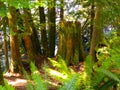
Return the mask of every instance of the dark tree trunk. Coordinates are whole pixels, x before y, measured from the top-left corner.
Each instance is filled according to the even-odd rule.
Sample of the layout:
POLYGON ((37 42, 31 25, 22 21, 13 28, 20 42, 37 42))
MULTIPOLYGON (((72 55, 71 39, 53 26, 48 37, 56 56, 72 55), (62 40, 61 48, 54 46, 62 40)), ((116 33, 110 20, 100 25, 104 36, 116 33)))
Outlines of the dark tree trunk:
POLYGON ((48 13, 48 19, 49 29, 48 27, 49 31, 49 35, 48 33, 49 41, 49 57, 53 57, 54 55, 55 50, 55 46, 56 32, 56 18, 55 5, 55 0, 49 2, 48 13))
POLYGON ((41 32, 41 42, 43 50, 43 55, 49 56, 48 55, 48 51, 47 53, 48 47, 47 35, 46 30, 46 22, 44 10, 44 7, 39 7, 39 14, 40 18, 41 32))
POLYGON ((60 19, 63 20, 64 18, 64 0, 60 0, 61 4, 60 13, 60 19))
POLYGON ((3 29, 4 41, 4 50, 6 61, 6 71, 9 72, 10 70, 9 65, 8 52, 8 41, 10 40, 6 40, 10 38, 8 36, 7 38, 6 27, 8 23, 8 21, 7 17, 4 17, 3 20, 4 20, 3 25, 3 29))
POLYGON ((25 46, 28 56, 29 60, 32 60, 38 67, 39 62, 38 59, 41 52, 40 45, 38 38, 37 32, 34 25, 30 11, 28 9, 24 9, 24 38, 25 46))
POLYGON ((2 69, 1 66, 1 62, 0 65, 0 85, 4 85, 4 82, 2 69))

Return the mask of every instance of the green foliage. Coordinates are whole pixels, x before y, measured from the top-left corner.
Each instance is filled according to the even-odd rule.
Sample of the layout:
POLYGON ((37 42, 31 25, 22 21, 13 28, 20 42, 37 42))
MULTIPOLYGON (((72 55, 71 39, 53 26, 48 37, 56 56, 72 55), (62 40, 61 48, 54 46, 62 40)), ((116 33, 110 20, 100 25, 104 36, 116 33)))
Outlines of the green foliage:
POLYGON ((92 57, 90 55, 86 57, 85 64, 85 70, 86 78, 85 76, 86 81, 85 84, 87 87, 85 88, 90 88, 91 86, 91 81, 93 69, 93 64, 92 57))
POLYGON ((2 2, 0 2, 0 17, 8 16, 7 15, 7 9, 4 3, 2 2))
MULTIPOLYGON (((81 74, 85 74, 86 76, 84 80, 85 80, 85 83, 83 83, 84 87, 82 87, 86 90, 86 89, 88 90, 92 89, 97 90, 108 90, 114 86, 115 85, 120 83, 120 79, 119 76, 120 78, 119 74, 120 76, 119 70, 120 72, 120 67, 119 63, 120 61, 119 56, 119 52, 118 48, 114 47, 114 49, 112 46, 112 50, 110 47, 101 47, 103 48, 99 48, 97 55, 98 61, 95 63, 92 62, 92 59, 89 55, 86 59, 85 64, 85 72, 81 74)), ((114 42, 115 46, 114 44, 115 47, 118 42, 115 43, 115 40, 114 42)))
MULTIPOLYGON (((33 63, 30 64, 31 68, 32 76, 31 74, 32 79, 34 82, 34 90, 47 90, 45 85, 39 73, 39 72, 33 63)), ((28 90, 30 90, 29 87, 28 90)), ((29 84, 29 86, 30 86, 30 85, 29 84)))
POLYGON ((30 0, 6 0, 6 3, 10 6, 12 6, 16 8, 16 9, 23 8, 33 8, 35 4, 30 0))
POLYGON ((4 83, 6 84, 4 86, 0 85, 0 90, 15 90, 15 88, 10 85, 5 81, 4 83))
POLYGON ((51 64, 51 67, 43 67, 43 69, 49 77, 50 77, 57 80, 62 83, 67 79, 71 77, 74 73, 75 74, 74 70, 73 70, 67 66, 65 61, 59 56, 58 57, 57 61, 54 60, 50 58, 48 58, 51 64))
POLYGON ((63 57, 58 56, 58 60, 57 61, 53 60, 50 58, 48 58, 54 67, 58 68, 58 72, 59 71, 64 74, 69 74, 70 72, 70 70, 66 64, 66 62, 61 58, 63 57))
POLYGON ((42 0, 38 1, 36 1, 35 4, 37 6, 44 7, 48 7, 46 6, 47 2, 48 1, 42 0))
POLYGON ((79 90, 79 86, 80 74, 73 74, 75 75, 71 75, 73 76, 68 80, 65 82, 64 82, 63 86, 58 90, 79 90))
POLYGON ((108 70, 106 70, 102 68, 97 68, 97 70, 96 68, 97 72, 101 73, 100 72, 104 74, 110 78, 120 83, 120 80, 117 75, 116 75, 108 70))
POLYGON ((119 48, 120 48, 119 45, 119 41, 120 39, 118 35, 117 37, 117 33, 116 30, 108 34, 112 34, 113 35, 108 35, 107 38, 110 45, 110 47, 105 47, 107 46, 101 47, 96 51, 98 52, 97 55, 98 60, 93 66, 94 71, 93 74, 94 77, 92 79, 92 84, 91 84, 94 89, 97 90, 95 89, 100 90, 108 90, 114 86, 115 85, 119 84, 120 82, 120 67, 119 62, 120 64, 119 53, 120 53, 119 48))
POLYGON ((110 90, 113 86, 114 85, 118 84, 116 82, 116 81, 110 79, 110 80, 104 83, 105 84, 101 86, 95 89, 99 90, 110 90))

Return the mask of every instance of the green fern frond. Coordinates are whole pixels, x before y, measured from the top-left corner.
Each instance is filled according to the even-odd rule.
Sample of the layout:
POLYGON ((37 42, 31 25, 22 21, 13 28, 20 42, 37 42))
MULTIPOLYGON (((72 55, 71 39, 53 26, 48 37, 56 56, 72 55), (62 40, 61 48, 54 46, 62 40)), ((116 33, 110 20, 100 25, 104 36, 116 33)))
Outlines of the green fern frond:
POLYGON ((53 58, 48 58, 48 59, 51 63, 53 67, 60 67, 60 66, 59 62, 52 59, 53 58))
POLYGON ((48 74, 49 75, 52 77, 53 77, 59 81, 62 82, 66 79, 68 78, 68 74, 64 74, 56 70, 50 69, 51 68, 46 68, 45 70, 48 74))
POLYGON ((112 79, 110 79, 110 80, 106 82, 101 86, 98 87, 97 90, 110 90, 110 88, 111 88, 118 83, 112 79))
POLYGON ((61 88, 58 90, 80 90, 78 89, 79 85, 78 87, 79 83, 80 82, 78 82, 80 78, 80 74, 76 74, 72 76, 69 80, 65 82, 61 88))
POLYGON ((99 72, 100 72, 109 77, 115 81, 119 82, 120 84, 120 80, 117 75, 116 75, 108 70, 101 68, 97 68, 96 71, 99 72))
POLYGON ((48 58, 54 67, 56 67, 58 71, 64 74, 70 74, 70 70, 63 59, 59 56, 58 57, 58 61, 53 60, 50 58, 48 58))
POLYGON ((91 86, 91 81, 93 69, 93 64, 94 66, 92 58, 90 55, 86 57, 85 64, 85 74, 86 78, 85 76, 86 82, 86 86, 89 87, 91 86))
POLYGON ((90 55, 86 57, 85 62, 85 70, 88 75, 91 75, 93 67, 94 64, 91 56, 90 55))
POLYGON ((34 86, 35 90, 47 90, 46 86, 45 85, 45 84, 40 76, 40 75, 37 69, 33 63, 30 64, 32 73, 32 78, 34 82, 35 86, 35 88, 34 86))
POLYGON ((93 78, 92 76, 91 83, 92 87, 96 90, 99 86, 102 81, 104 81, 104 79, 105 75, 101 73, 95 72, 93 78))

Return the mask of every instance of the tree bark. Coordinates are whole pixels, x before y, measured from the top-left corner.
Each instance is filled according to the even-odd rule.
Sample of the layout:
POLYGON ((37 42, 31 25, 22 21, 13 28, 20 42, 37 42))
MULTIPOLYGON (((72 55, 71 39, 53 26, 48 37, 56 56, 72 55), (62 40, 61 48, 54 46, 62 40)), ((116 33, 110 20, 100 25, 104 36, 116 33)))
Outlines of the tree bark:
POLYGON ((38 66, 39 63, 37 62, 39 62, 38 59, 39 56, 41 52, 40 45, 39 40, 38 42, 38 37, 37 32, 34 25, 30 11, 28 9, 24 9, 24 39, 25 45, 29 60, 31 60, 38 66))
POLYGON ((14 7, 10 6, 9 9, 8 19, 10 32, 10 42, 11 56, 11 64, 10 68, 11 72, 18 73, 18 72, 21 73, 23 72, 23 67, 21 62, 21 58, 19 50, 19 45, 18 40, 19 42, 18 37, 17 22, 16 23, 17 19, 17 15, 16 10, 14 7))
POLYGON ((78 22, 73 22, 67 21, 69 22, 62 21, 60 24, 59 36, 58 51, 58 55, 59 55, 66 61, 67 65, 76 65, 80 62, 78 61, 84 61, 84 53, 82 43, 81 28, 81 24, 78 22))
POLYGON ((94 25, 92 35, 91 43, 90 50, 90 54, 92 57, 93 61, 95 61, 96 63, 97 59, 96 54, 96 50, 101 42, 102 42, 103 38, 103 34, 102 25, 102 21, 101 23, 102 19, 101 13, 102 11, 102 6, 98 5, 96 8, 95 17, 94 21, 94 25))
POLYGON ((94 28, 94 22, 95 12, 94 8, 95 10, 94 0, 93 1, 91 5, 91 24, 90 29, 91 27, 90 39, 90 41, 92 37, 92 33, 94 28))
POLYGON ((60 0, 61 4, 60 11, 60 19, 63 20, 64 18, 64 0, 60 0))
POLYGON ((1 66, 1 62, 0 65, 0 85, 4 85, 4 82, 2 69, 1 66))
POLYGON ((6 71, 9 72, 10 70, 9 65, 8 52, 8 41, 10 40, 6 40, 10 38, 8 37, 7 39, 6 25, 7 27, 8 21, 7 17, 4 17, 3 20, 4 20, 3 25, 3 30, 4 42, 4 50, 6 61, 6 71))
POLYGON ((43 55, 48 56, 48 51, 47 53, 48 47, 48 43, 46 29, 46 22, 44 10, 44 7, 39 7, 39 15, 40 19, 41 31, 41 42, 43 50, 43 55))
POLYGON ((48 22, 49 26, 48 27, 49 31, 48 35, 49 39, 49 57, 54 57, 55 46, 56 32, 56 18, 55 5, 55 0, 51 0, 53 1, 50 1, 48 7, 49 5, 48 10, 48 22))

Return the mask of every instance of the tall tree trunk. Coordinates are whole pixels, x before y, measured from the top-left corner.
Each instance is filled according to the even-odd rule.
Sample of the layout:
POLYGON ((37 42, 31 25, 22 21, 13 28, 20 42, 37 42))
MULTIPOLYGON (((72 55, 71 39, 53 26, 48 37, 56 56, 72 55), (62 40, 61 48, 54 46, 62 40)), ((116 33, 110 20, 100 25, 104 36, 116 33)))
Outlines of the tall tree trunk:
POLYGON ((90 41, 92 37, 92 33, 94 28, 94 20, 95 12, 94 8, 95 10, 94 0, 93 1, 91 5, 91 24, 90 28, 91 28, 90 41))
MULTIPOLYGON (((0 85, 4 85, 3 73, 2 70, 1 65, 1 61, 0 64, 0 85)), ((2 3, 0 0, 0 7, 4 7, 3 1, 2 3)), ((0 27, 2 24, 3 23, 0 23, 0 27)), ((3 20, 3 22, 4 22, 4 21, 3 20)))
POLYGON ((19 42, 18 37, 17 22, 16 23, 17 19, 17 15, 16 10, 14 7, 10 6, 9 9, 8 19, 10 32, 10 42, 11 56, 11 64, 10 68, 11 72, 18 73, 18 72, 21 73, 23 72, 22 68, 23 69, 21 61, 21 58, 19 50, 19 45, 18 40, 19 42))
POLYGON ((63 20, 64 18, 64 0, 60 0, 61 4, 60 11, 60 19, 63 20))
POLYGON ((1 66, 1 62, 0 65, 0 85, 4 85, 4 82, 2 69, 1 66))
POLYGON ((55 46, 56 32, 56 18, 55 5, 55 0, 51 0, 50 2, 49 0, 49 4, 48 7, 49 5, 48 10, 48 19, 49 29, 48 27, 49 31, 49 35, 48 33, 49 41, 49 57, 53 57, 54 55, 55 50, 55 46))
POLYGON ((97 61, 96 52, 96 50, 101 42, 102 42, 103 36, 102 24, 101 20, 102 22, 102 16, 101 15, 102 11, 101 13, 102 9, 102 6, 100 5, 99 4, 96 8, 95 17, 94 21, 94 25, 92 35, 91 43, 90 50, 90 54, 92 57, 93 61, 97 61))
POLYGON ((8 40, 6 40, 10 38, 8 37, 7 39, 6 25, 7 27, 8 21, 7 17, 4 17, 3 20, 4 20, 3 25, 3 29, 4 41, 4 50, 6 61, 6 71, 9 72, 10 70, 9 65, 8 52, 8 40))
POLYGON ((43 50, 43 55, 47 55, 46 56, 48 55, 47 49, 48 51, 48 44, 46 30, 46 19, 45 18, 44 7, 39 7, 39 14, 40 18, 41 32, 41 42, 43 50))
POLYGON ((30 11, 28 9, 24 9, 24 35, 25 33, 24 38, 25 45, 29 59, 35 62, 36 65, 38 65, 38 58, 41 52, 40 45, 39 40, 38 42, 38 37, 37 32, 34 25, 30 11))
POLYGON ((59 41, 58 46, 59 44, 58 49, 58 55, 59 55, 66 61, 67 65, 71 65, 72 63, 72 65, 76 65, 80 62, 78 61, 84 61, 84 53, 82 43, 81 28, 81 24, 78 22, 74 22, 76 23, 68 21, 69 22, 67 22, 64 21, 60 23, 61 27, 60 25, 59 36, 59 41))

